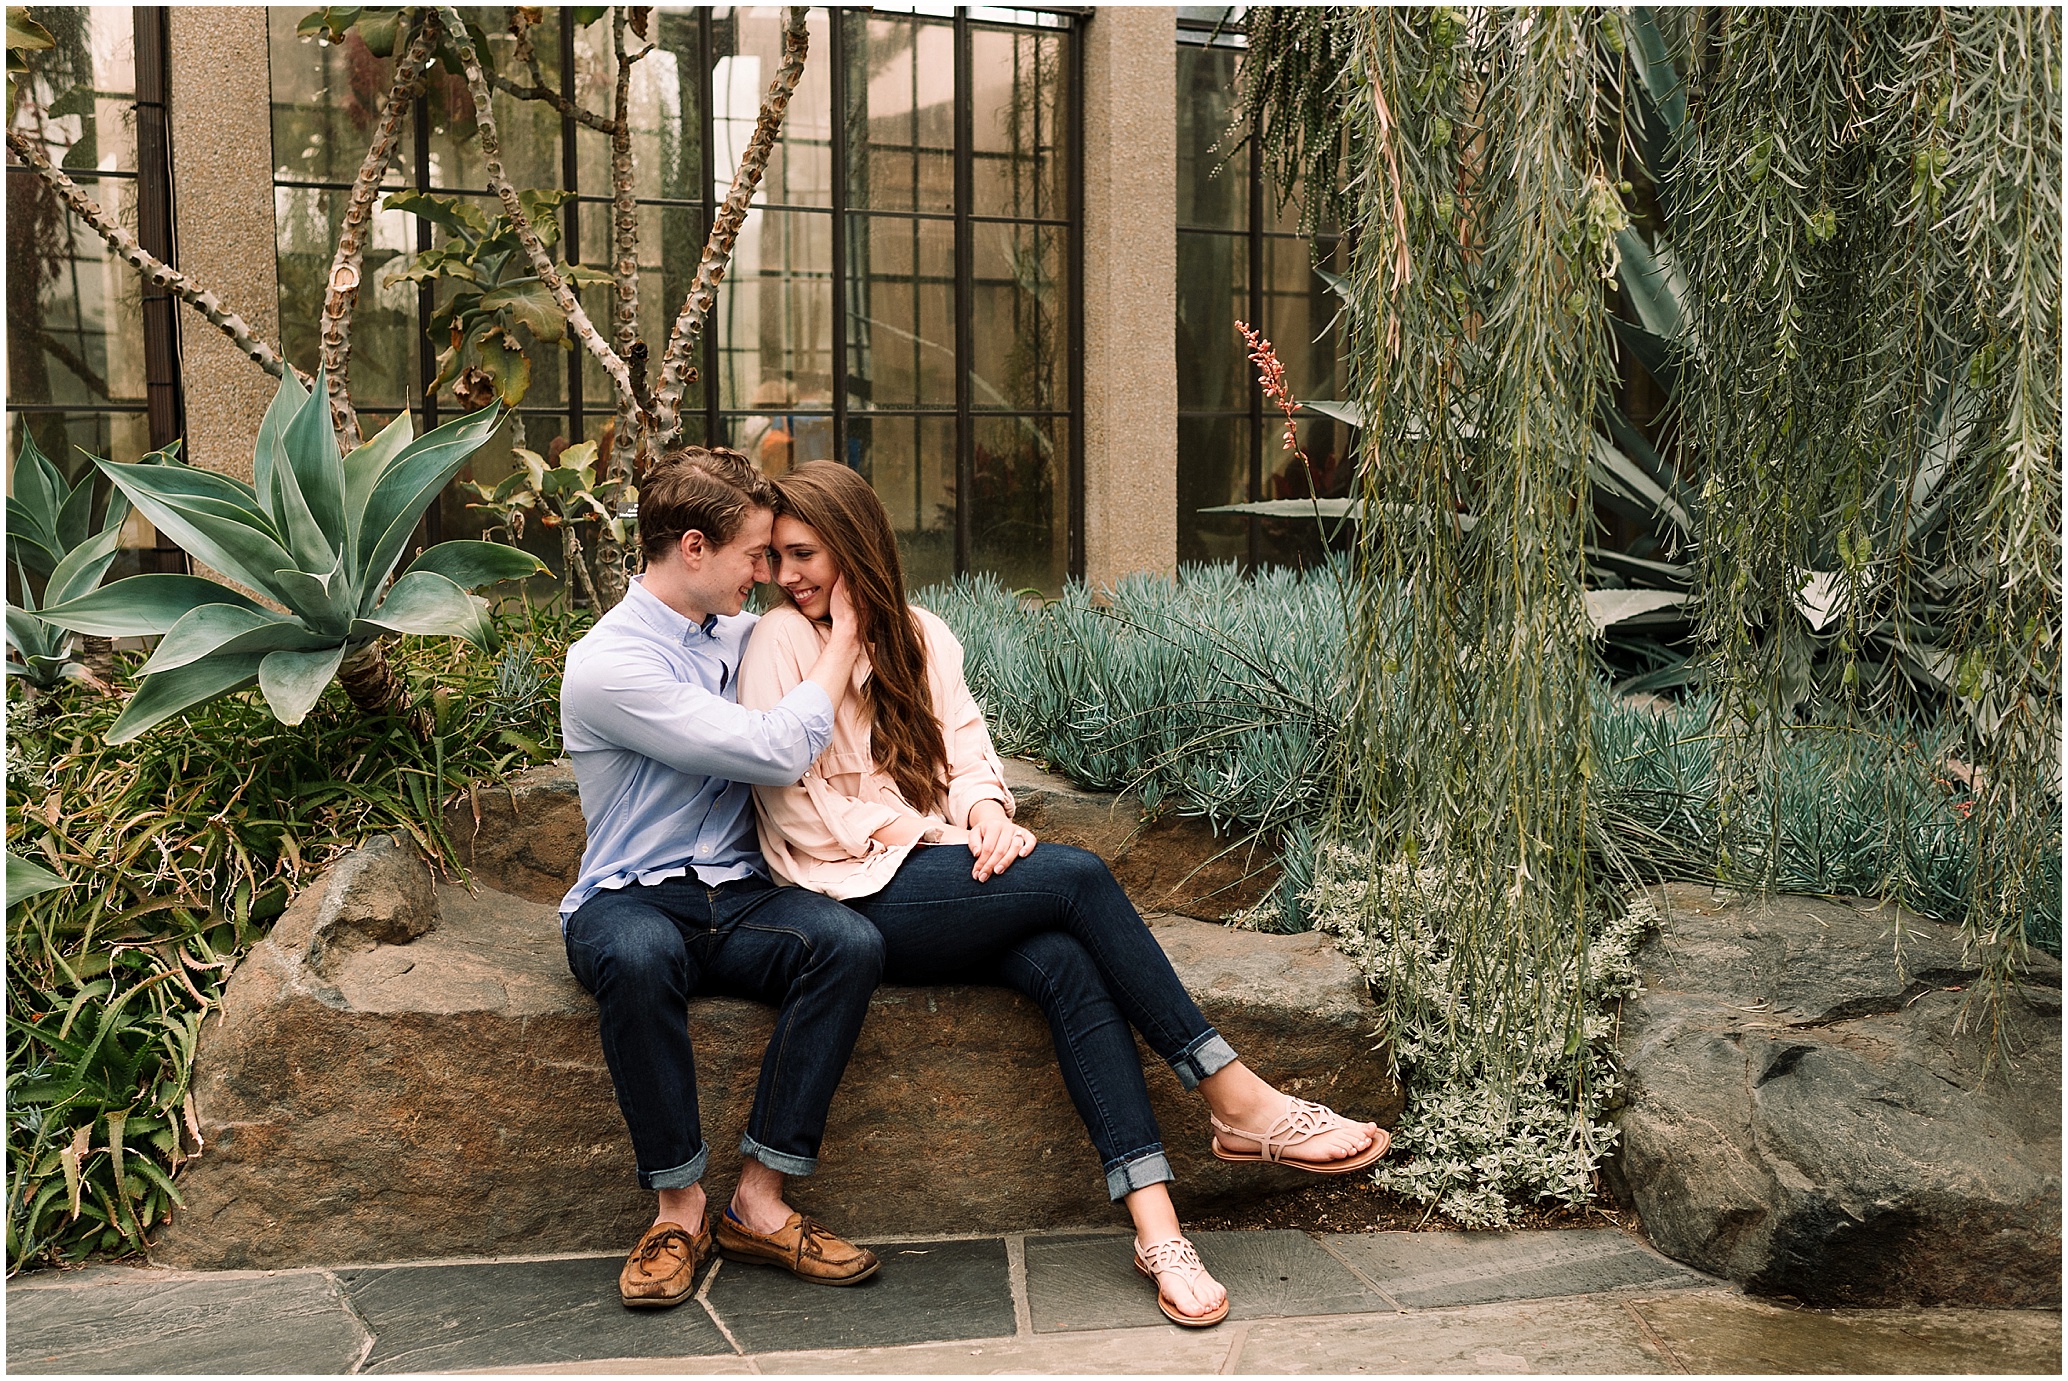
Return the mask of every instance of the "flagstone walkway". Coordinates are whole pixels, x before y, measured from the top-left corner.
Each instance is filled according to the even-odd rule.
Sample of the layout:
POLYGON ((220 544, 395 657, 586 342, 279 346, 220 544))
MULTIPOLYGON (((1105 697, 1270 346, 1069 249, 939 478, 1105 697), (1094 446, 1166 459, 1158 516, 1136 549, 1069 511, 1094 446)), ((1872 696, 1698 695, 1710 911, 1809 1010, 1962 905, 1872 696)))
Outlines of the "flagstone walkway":
POLYGON ((579 1256, 214 1274, 116 1267, 23 1275, 7 1285, 7 1367, 12 1373, 397 1373, 420 1372, 926 1373, 1793 1372, 2060 1372, 2061 1317, 2050 1312, 1954 1310, 1803 1310, 1757 1300, 1670 1261, 1620 1229, 1527 1232, 1315 1234, 1278 1230, 1197 1233, 1199 1249, 1234 1301, 1229 1321, 1209 1330, 1182 1330, 1163 1322, 1120 1234, 1077 1233, 875 1243, 885 1268, 865 1285, 838 1290, 806 1285, 770 1268, 720 1263, 705 1275, 695 1301, 665 1312, 625 1311, 615 1297, 618 1257, 579 1256))

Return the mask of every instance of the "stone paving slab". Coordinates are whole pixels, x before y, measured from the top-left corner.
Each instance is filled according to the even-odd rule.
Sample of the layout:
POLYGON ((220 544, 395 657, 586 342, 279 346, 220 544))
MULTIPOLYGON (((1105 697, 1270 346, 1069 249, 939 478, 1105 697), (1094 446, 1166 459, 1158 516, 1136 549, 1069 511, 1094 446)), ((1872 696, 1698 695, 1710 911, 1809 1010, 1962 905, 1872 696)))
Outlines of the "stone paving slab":
MULTIPOLYGON (((1191 1233, 1204 1265, 1229 1290, 1231 1319, 1358 1312, 1395 1307, 1307 1234, 1294 1231, 1229 1231, 1191 1233)), ((1155 1287, 1133 1267, 1131 1235, 1029 1237, 1026 1242, 1027 1291, 1035 1333, 1124 1328, 1158 1321, 1155 1287)))
POLYGON ((2062 1360, 2062 1315, 2052 1310, 1897 1309, 1837 1311, 1781 1307, 1722 1291, 1632 1302, 1632 1308, 1689 1373, 1895 1374, 2061 1374, 2062 1360))
POLYGON ((1061 1235, 879 1244, 887 1266, 877 1279, 843 1290, 806 1285, 772 1269, 723 1262, 706 1275, 697 1301, 669 1311, 624 1311, 615 1298, 616 1256, 204 1274, 118 1268, 42 1273, 8 1284, 8 1370, 26 1374, 484 1371, 607 1374, 1369 1373, 1544 1372, 2055 1373, 2061 1369, 2061 1317, 2048 1311, 1797 1309, 1762 1301, 1688 1272, 1637 1282, 1656 1262, 1640 1244, 1588 1231, 1487 1234, 1378 1234, 1320 1240, 1295 1232, 1198 1233, 1200 1251, 1237 1300, 1230 1321, 1210 1330, 1176 1329, 1156 1314, 1152 1287, 1133 1272, 1125 1235, 1061 1235), (1469 1294, 1476 1277, 1485 1291, 1535 1290, 1558 1296, 1433 1307, 1413 1302, 1469 1294))
POLYGON ((1673 1364, 1620 1302, 1565 1299, 1498 1304, 1423 1313, 1363 1315, 1315 1320, 1273 1320, 1252 1324, 1234 1369, 1235 1374, 1568 1373, 1659 1374, 1675 1371, 1673 1364))
POLYGON ((373 1373, 438 1371, 456 1368, 651 1356, 734 1355, 734 1349, 705 1311, 691 1307, 641 1312, 623 1308, 615 1284, 622 1260, 612 1257, 365 1269, 339 1272, 350 1303, 378 1340, 361 1369, 373 1373))
POLYGON ((701 1294, 744 1352, 864 1347, 1011 1335, 1016 1327, 1005 1242, 996 1238, 970 1240, 902 1243, 874 1247, 885 1264, 877 1275, 855 1286, 834 1288, 802 1282, 779 1268, 721 1261, 701 1294))
POLYGON ((1406 1309, 1420 1309, 1588 1294, 1633 1287, 1653 1289, 1711 1285, 1719 1283, 1668 1259, 1616 1227, 1539 1232, 1457 1232, 1337 1234, 1324 1239, 1329 1249, 1406 1309))
POLYGON ((326 1273, 238 1274, 223 1278, 175 1276, 163 1272, 104 1270, 77 1285, 27 1289, 10 1282, 6 1292, 7 1371, 24 1374, 81 1373, 228 1373, 261 1374, 338 1373, 351 1369, 365 1352, 371 1336, 342 1304, 339 1285, 326 1273))

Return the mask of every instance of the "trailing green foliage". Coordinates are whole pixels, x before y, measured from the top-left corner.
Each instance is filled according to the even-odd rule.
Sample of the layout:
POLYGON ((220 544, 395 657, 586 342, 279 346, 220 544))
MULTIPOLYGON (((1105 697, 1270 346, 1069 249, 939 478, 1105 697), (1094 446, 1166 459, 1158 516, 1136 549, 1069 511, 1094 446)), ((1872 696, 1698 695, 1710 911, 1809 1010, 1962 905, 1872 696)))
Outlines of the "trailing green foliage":
POLYGON ((396 664, 413 692, 432 707, 430 737, 420 740, 404 717, 365 716, 332 688, 294 729, 280 726, 258 694, 228 694, 186 712, 185 731, 111 745, 108 734, 121 706, 114 699, 66 689, 8 717, 7 734, 8 961, 7 970, 7 1268, 139 1248, 179 1204, 176 1171, 201 1148, 188 1090, 196 1035, 232 966, 286 906, 291 894, 337 854, 380 831, 403 830, 433 858, 452 858, 441 820, 443 807, 479 782, 557 754, 559 655, 577 628, 554 614, 524 614, 506 630, 519 635, 493 660, 463 642, 405 639, 396 664), (20 862, 63 881, 38 895, 15 891, 20 862))
POLYGON ((1688 133, 1661 196, 1675 223, 1703 365, 1684 392, 1685 417, 1706 464, 1701 627, 1725 729, 1719 763, 1727 857, 1771 859, 1784 808, 1780 760, 1804 646, 1793 603, 1807 581, 1826 582, 1843 663, 1833 698, 1850 710, 1866 698, 1851 660, 1871 637, 1894 635, 1915 671, 1953 690, 1959 757, 1974 768, 1977 796, 1967 925, 1988 966, 1969 1014, 1991 1021, 2019 967, 2029 917, 2058 869, 2060 650, 2060 13, 2055 9, 1705 10, 1688 31, 1688 133))
POLYGON ((340 456, 321 369, 312 393, 287 372, 259 430, 251 484, 168 459, 154 466, 95 462, 140 511, 191 555, 285 607, 281 615, 227 585, 187 574, 144 574, 46 605, 40 617, 62 628, 107 637, 159 637, 136 693, 109 729, 112 744, 125 743, 163 720, 209 699, 256 684, 280 723, 297 725, 339 673, 361 709, 388 709, 394 682, 377 663, 379 640, 388 635, 456 635, 489 647, 492 633, 485 602, 467 592, 483 584, 523 578, 543 569, 536 559, 513 548, 477 541, 445 542, 422 552, 391 586, 388 582, 423 512, 502 420, 499 408, 461 418, 414 439, 407 412, 348 457, 340 456))

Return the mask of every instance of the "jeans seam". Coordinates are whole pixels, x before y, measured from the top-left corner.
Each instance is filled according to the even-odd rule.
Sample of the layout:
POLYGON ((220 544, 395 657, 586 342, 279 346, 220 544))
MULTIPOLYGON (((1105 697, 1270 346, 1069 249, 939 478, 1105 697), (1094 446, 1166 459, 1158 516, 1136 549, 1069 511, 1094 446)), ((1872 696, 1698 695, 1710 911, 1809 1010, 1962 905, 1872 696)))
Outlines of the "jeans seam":
MULTIPOLYGON (((1109 1142, 1119 1140, 1114 1134, 1112 1116, 1105 1097, 1097 1082, 1090 1077, 1082 1055, 1074 1039, 1068 1043, 1070 1057, 1092 1098, 1109 1142)), ((1011 955, 1035 971, 1053 991, 1059 991, 1048 971, 1033 959, 1022 954, 1011 955)), ((1154 1127, 1154 1116, 1150 1112, 1150 1122, 1154 1127)))
MULTIPOLYGON (((786 1015, 779 1012, 775 1058, 769 1081, 769 1107, 750 1110, 748 1133, 753 1134, 756 1120, 780 1122, 775 1107, 782 1085, 784 1060, 792 1023, 788 1018, 795 1016, 793 1010, 786 1015)), ((783 934, 803 945, 806 952, 806 968, 815 960, 816 952, 809 937, 797 930, 782 926, 760 926, 743 919, 734 925, 733 930, 749 929, 762 934, 783 934)), ((765 1135, 754 1137, 757 1143, 764 1144, 768 1126, 758 1128, 765 1135)))

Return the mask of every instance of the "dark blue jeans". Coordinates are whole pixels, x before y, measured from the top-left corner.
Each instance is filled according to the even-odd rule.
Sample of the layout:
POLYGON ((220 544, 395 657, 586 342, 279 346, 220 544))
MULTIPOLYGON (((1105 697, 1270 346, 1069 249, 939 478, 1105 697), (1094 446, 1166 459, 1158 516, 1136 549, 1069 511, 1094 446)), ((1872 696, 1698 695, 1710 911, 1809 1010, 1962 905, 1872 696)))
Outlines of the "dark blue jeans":
POLYGON ((572 973, 598 1001, 603 1050, 635 1151, 639 1183, 649 1189, 680 1189, 698 1182, 709 1156, 701 1135, 686 1004, 693 993, 747 996, 778 1007, 775 1029, 764 1055, 753 1109, 739 1150, 783 1174, 808 1175, 815 1170, 828 1110, 883 969, 883 942, 875 929, 846 906, 821 895, 754 877, 710 888, 692 876, 598 892, 566 920, 566 946, 572 973))
POLYGON ((1103 1162, 1112 1199, 1173 1178, 1153 1115, 1130 1023, 1190 1088, 1237 1057, 1188 996, 1163 951, 1101 859, 1073 846, 1044 843, 982 884, 972 878, 973 855, 960 845, 916 848, 883 891, 849 902, 883 934, 887 982, 922 985, 956 982, 1002 983, 1033 997, 1048 1019, 1065 1084, 1103 1162))

